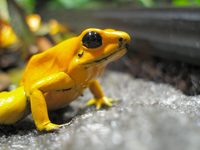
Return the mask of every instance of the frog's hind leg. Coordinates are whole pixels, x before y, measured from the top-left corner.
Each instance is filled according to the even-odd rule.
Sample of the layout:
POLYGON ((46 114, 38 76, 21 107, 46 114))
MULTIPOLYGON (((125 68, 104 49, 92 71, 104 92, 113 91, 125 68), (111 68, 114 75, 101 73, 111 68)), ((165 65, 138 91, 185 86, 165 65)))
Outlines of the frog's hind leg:
POLYGON ((27 111, 27 99, 25 95, 24 88, 22 87, 20 87, 16 89, 9 92, 1 92, 0 95, 0 124, 13 124, 17 122, 19 120, 23 118, 27 111))

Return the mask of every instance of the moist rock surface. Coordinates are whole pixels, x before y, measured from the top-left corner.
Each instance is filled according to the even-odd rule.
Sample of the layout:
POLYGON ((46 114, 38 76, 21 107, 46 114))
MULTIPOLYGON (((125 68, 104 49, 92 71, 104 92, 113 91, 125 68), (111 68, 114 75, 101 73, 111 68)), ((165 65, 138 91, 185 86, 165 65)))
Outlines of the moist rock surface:
POLYGON ((139 79, 134 79, 130 74, 126 73, 111 71, 107 71, 100 81, 107 96, 112 97, 115 101, 113 107, 109 108, 105 108, 97 111, 94 107, 86 107, 85 104, 88 99, 92 96, 89 91, 85 91, 84 96, 75 101, 68 107, 62 110, 50 114, 53 121, 58 123, 71 122, 56 132, 48 133, 42 133, 37 131, 30 116, 24 120, 13 126, 0 126, 0 149, 13 149, 20 150, 24 149, 29 150, 43 150, 47 149, 52 150, 58 149, 65 150, 78 150, 82 149, 89 150, 134 150, 132 149, 141 150, 200 150, 200 96, 186 96, 181 92, 166 84, 157 84, 139 79))

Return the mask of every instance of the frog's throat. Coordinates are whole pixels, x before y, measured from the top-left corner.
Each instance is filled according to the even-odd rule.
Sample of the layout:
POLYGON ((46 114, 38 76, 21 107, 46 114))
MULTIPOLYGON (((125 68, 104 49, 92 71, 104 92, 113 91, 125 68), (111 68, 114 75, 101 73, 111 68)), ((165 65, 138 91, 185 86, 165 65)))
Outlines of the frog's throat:
POLYGON ((128 50, 125 48, 120 48, 122 49, 118 49, 118 50, 111 53, 105 56, 98 59, 93 60, 89 62, 83 63, 83 65, 87 65, 98 64, 103 62, 107 60, 116 54, 125 50, 128 50))

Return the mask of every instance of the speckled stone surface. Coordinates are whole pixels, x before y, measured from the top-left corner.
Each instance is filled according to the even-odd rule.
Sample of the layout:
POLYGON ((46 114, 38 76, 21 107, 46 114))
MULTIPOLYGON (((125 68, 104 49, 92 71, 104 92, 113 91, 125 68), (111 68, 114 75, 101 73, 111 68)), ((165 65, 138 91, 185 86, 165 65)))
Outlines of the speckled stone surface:
POLYGON ((63 122, 71 120, 69 125, 67 125, 56 132, 50 133, 41 133, 36 131, 33 123, 30 117, 12 127, 0 127, 0 149, 13 149, 20 150, 24 149, 29 150, 43 150, 48 149, 53 150, 57 149, 66 150, 134 150, 200 150, 200 96, 196 96, 190 97, 186 96, 179 91, 168 85, 164 84, 156 84, 152 82, 144 81, 139 79, 135 79, 127 73, 111 71, 107 71, 101 80, 102 85, 107 95, 117 100, 112 108, 96 111, 94 107, 87 108, 83 105, 91 96, 90 92, 85 90, 85 95, 72 103, 71 106, 66 108, 66 111, 62 110, 52 114, 52 117, 55 122, 63 122))

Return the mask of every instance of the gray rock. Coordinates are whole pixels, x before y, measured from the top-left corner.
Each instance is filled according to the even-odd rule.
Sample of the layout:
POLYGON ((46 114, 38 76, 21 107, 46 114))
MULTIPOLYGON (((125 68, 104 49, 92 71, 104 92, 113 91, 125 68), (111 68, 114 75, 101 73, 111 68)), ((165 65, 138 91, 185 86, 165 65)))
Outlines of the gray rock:
MULTIPOLYGON (((71 121, 71 123, 62 128, 57 132, 49 133, 41 133, 35 130, 33 123, 30 118, 26 119, 20 123, 9 129, 5 127, 0 128, 1 130, 0 143, 0 149, 13 149, 20 150, 24 149, 37 150, 43 150, 47 149, 52 150, 58 149, 65 150, 123 150, 195 150, 200 150, 200 96, 187 97, 177 90, 168 85, 160 84, 144 81, 139 79, 135 79, 130 75, 126 73, 110 71, 107 71, 101 81, 107 96, 114 98, 116 101, 113 107, 108 109, 107 108, 96 111, 94 107, 86 108, 84 104, 92 95, 87 90, 84 96, 73 102, 63 115, 71 121)), ((56 121, 63 117, 57 113, 56 121)))

